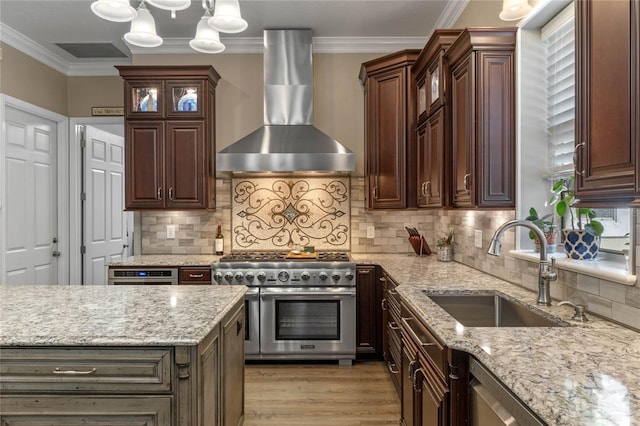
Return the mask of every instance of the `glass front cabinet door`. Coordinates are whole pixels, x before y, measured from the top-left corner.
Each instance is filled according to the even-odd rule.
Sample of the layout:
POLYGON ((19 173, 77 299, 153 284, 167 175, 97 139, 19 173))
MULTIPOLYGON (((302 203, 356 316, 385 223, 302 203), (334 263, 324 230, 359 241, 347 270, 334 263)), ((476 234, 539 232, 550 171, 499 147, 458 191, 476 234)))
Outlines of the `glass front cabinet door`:
POLYGON ((128 83, 129 88, 128 93, 128 97, 126 107, 129 110, 124 113, 130 116, 146 117, 153 118, 160 118, 164 115, 162 110, 163 84, 161 81, 146 81, 144 82, 132 82, 128 83))
POLYGON ((203 86, 201 81, 183 81, 167 81, 166 84, 168 99, 167 109, 166 113, 167 117, 179 118, 182 117, 203 117, 204 113, 204 105, 202 96, 203 92, 203 86))

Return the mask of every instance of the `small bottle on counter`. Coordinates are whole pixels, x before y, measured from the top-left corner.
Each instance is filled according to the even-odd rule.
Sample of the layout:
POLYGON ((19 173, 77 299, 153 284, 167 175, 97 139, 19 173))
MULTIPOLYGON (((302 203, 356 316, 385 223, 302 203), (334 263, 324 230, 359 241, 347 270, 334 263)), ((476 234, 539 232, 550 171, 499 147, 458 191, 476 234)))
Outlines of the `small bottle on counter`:
POLYGON ((224 253, 224 238, 221 229, 221 223, 219 220, 217 227, 217 232, 215 237, 214 246, 215 254, 218 255, 223 255, 224 253))

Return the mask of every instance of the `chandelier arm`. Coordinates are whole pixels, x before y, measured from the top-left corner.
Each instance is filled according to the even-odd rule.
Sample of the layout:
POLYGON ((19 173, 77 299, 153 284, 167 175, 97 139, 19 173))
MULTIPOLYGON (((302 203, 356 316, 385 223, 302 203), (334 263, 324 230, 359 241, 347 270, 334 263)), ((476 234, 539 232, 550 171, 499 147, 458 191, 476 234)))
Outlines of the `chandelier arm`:
POLYGON ((202 0, 202 6, 205 11, 210 11, 208 12, 213 13, 213 9, 215 6, 214 0, 202 0))

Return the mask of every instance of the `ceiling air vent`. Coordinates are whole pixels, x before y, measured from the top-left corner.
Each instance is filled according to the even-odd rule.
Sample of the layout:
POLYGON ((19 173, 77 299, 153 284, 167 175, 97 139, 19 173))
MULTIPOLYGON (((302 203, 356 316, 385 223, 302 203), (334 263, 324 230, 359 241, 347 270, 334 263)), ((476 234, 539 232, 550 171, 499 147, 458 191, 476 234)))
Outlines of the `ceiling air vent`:
POLYGON ((123 52, 111 43, 54 43, 59 47, 79 59, 92 58, 126 58, 129 56, 123 52))

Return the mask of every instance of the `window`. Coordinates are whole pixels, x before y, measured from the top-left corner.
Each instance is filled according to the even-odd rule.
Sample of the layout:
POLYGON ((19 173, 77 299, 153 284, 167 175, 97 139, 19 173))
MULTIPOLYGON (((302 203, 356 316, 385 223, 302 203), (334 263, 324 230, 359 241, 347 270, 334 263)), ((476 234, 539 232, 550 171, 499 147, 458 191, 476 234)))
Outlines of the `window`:
MULTIPOLYGON (((568 177, 574 173, 575 120, 575 9, 573 3, 555 16, 541 29, 540 37, 546 51, 546 60, 547 134, 548 154, 549 152, 548 170, 542 174, 553 180, 562 177, 568 177)), ((630 223, 630 211, 626 208, 620 209, 595 209, 598 219, 603 223, 605 231, 601 239, 600 249, 604 251, 621 253, 623 249, 628 248, 630 223)))
MULTIPOLYGON (((526 218, 532 206, 542 215, 553 212, 553 208, 544 204, 551 196, 550 189, 555 179, 571 176, 574 172, 573 155, 575 143, 575 21, 573 2, 559 0, 551 2, 524 21, 519 29, 518 98, 518 187, 517 218, 526 218)), ((601 251, 620 254, 628 248, 629 232, 635 219, 630 208, 617 209, 595 209, 606 230, 601 241, 601 251)), ((533 245, 526 232, 517 233, 517 248, 525 250, 532 249, 533 245)))

